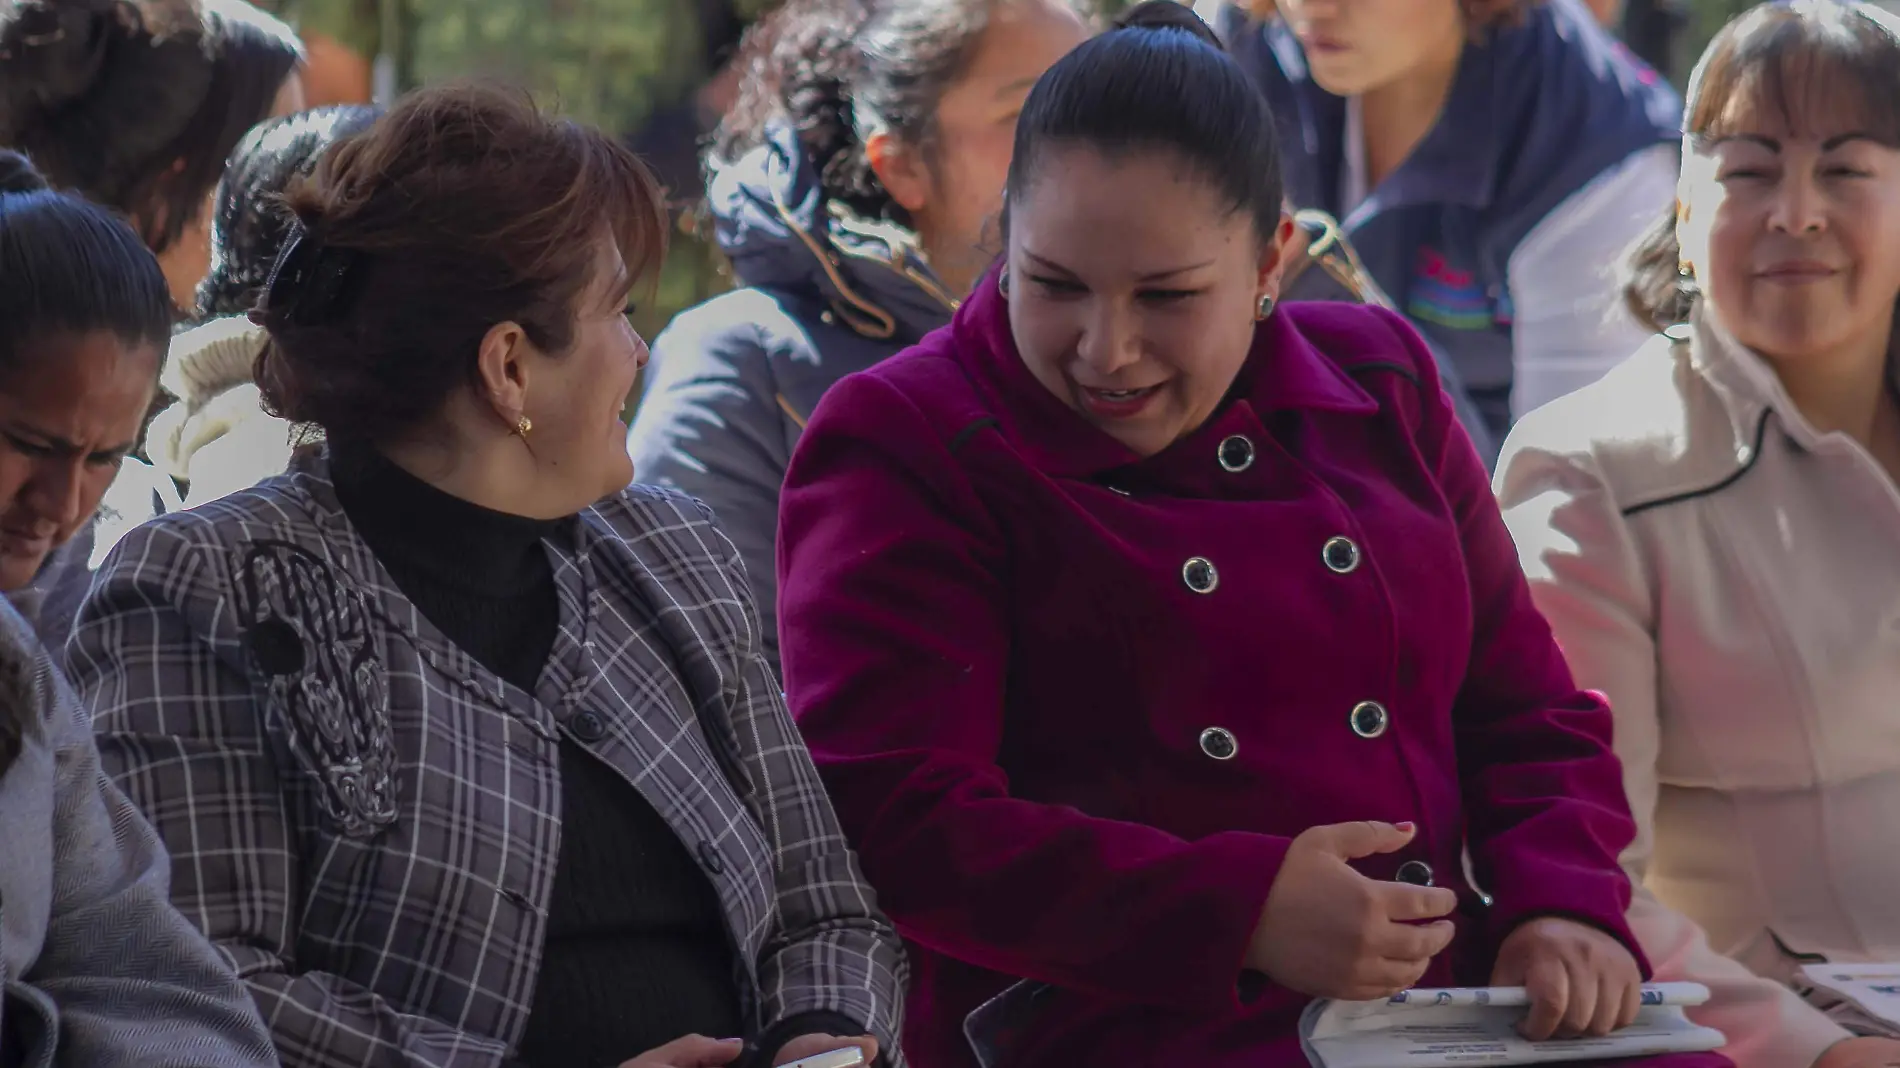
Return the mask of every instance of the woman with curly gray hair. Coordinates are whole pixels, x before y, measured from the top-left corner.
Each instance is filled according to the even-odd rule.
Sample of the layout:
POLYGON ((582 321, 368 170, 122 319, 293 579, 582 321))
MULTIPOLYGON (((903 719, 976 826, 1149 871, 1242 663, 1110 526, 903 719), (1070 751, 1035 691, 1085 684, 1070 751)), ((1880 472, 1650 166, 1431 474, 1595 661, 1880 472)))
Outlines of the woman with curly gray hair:
POLYGON ((774 559, 779 483, 805 421, 829 385, 898 351, 944 323, 993 256, 984 237, 1000 205, 1017 113, 1036 77, 1090 34, 1086 19, 1062 0, 792 0, 749 33, 738 61, 744 73, 738 101, 717 132, 707 160, 711 204, 720 243, 742 287, 684 313, 657 339, 643 402, 628 439, 638 478, 683 489, 713 506, 742 552, 761 609, 769 659, 777 666, 774 559))

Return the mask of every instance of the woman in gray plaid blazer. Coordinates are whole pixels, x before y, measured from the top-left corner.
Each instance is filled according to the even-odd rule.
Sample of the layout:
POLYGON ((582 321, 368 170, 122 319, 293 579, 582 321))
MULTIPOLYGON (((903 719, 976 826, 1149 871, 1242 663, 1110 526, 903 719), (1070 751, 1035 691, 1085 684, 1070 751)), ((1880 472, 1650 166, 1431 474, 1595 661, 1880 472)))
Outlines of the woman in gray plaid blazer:
POLYGON ((333 151, 288 199, 298 222, 254 316, 271 334, 258 383, 274 414, 322 429, 327 444, 284 476, 132 532, 103 564, 68 649, 73 678, 93 710, 105 760, 174 852, 174 900, 239 966, 290 1068, 385 1066, 588 1068, 778 1063, 849 1045, 896 1067, 905 966, 901 944, 863 881, 759 648, 759 621, 736 552, 702 505, 631 481, 617 413, 646 354, 624 317, 627 293, 661 253, 664 216, 654 182, 624 148, 496 89, 421 92, 333 151))

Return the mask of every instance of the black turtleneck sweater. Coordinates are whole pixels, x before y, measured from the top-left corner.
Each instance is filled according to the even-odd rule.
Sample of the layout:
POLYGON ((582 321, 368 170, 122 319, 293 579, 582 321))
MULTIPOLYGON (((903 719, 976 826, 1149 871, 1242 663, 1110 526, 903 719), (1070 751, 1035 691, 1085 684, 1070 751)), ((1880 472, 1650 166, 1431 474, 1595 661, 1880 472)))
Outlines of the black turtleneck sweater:
MULTIPOLYGON (((736 1038, 743 1034, 734 958, 717 894, 686 847, 653 807, 610 766, 564 735, 560 747, 562 837, 548 914, 546 943, 527 1028, 516 1055, 532 1068, 609 1068, 687 1033, 736 1038)), ((555 535, 563 521, 539 521, 488 510, 445 493, 410 475, 371 449, 333 449, 332 473, 339 502, 397 586, 446 637, 499 677, 532 694, 554 644, 559 622, 559 596, 543 539, 555 535)))

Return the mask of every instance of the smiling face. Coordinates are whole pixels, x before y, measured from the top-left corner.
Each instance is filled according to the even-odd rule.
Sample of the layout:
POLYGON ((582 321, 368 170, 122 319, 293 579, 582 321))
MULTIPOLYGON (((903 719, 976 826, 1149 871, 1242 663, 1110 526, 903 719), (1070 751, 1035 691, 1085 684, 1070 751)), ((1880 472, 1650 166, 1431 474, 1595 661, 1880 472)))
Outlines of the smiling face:
POLYGON ((534 426, 528 437, 548 493, 563 498, 552 514, 570 514, 626 487, 633 479, 631 459, 626 448, 622 409, 648 356, 648 347, 629 322, 627 296, 632 280, 616 243, 603 237, 596 244, 593 279, 576 304, 574 339, 569 352, 535 358, 525 412, 534 426))
POLYGON ((0 593, 20 589, 34 578, 49 553, 72 538, 94 512, 135 442, 154 394, 159 364, 158 350, 147 344, 129 346, 111 331, 55 336, 27 345, 17 368, 0 387, 0 593))
POLYGON ((1273 243, 1263 248, 1250 213, 1224 204, 1215 189, 1167 151, 1133 152, 1113 159, 1087 146, 1047 150, 1012 206, 1008 256, 1010 324, 1022 360, 1039 382, 1098 427, 1141 456, 1152 456, 1204 424, 1219 406, 1252 348, 1260 299, 1277 285, 1279 254, 1291 227, 1283 223, 1273 243))
POLYGON ((1850 350, 1884 354, 1900 292, 1900 149, 1876 139, 1853 107, 1825 106, 1819 97, 1808 106, 1762 107, 1752 94, 1739 93, 1685 163, 1679 240, 1708 307, 1739 341, 1774 361, 1810 359, 1850 350))

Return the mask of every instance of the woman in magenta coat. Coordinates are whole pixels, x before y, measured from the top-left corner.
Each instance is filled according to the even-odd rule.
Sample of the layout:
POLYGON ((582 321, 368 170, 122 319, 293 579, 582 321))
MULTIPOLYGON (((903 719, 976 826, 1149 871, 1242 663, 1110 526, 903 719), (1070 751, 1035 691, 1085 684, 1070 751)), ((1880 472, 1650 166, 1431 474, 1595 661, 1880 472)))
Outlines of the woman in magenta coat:
MULTIPOLYGON (((1400 317, 1344 303, 1273 307, 1287 236, 1269 117, 1252 87, 1187 9, 1163 0, 1058 62, 1032 91, 1016 130, 1003 261, 944 331, 833 388, 814 414, 791 464, 781 505, 780 604, 787 692, 881 902, 917 951, 905 1048, 918 1068, 977 1065, 964 1018, 1005 989, 1010 1039, 986 1062, 1037 1068, 1287 1068, 1303 1064, 1297 1018, 1311 997, 1378 998, 1413 985, 1528 985, 1537 1003, 1525 1026, 1536 1035, 1601 1033, 1632 1018, 1643 964, 1622 918, 1631 893, 1616 857, 1633 836, 1604 704, 1576 688, 1529 596, 1478 457, 1453 418, 1424 345, 1400 317), (1486 898, 1460 870, 1467 845, 1486 898)), ((1671 1066, 1727 1063, 1697 1054, 1671 1066)))

